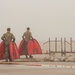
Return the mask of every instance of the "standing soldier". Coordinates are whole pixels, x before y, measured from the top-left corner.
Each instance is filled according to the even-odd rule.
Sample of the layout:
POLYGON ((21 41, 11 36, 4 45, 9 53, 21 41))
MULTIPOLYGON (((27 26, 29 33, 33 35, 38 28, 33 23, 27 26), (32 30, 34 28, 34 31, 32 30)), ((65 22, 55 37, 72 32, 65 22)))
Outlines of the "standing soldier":
POLYGON ((15 38, 13 34, 11 33, 10 32, 11 29, 9 28, 7 28, 7 32, 3 34, 1 38, 4 42, 5 48, 5 55, 6 61, 7 63, 9 58, 9 61, 12 61, 10 57, 10 53, 9 46, 10 41, 13 41, 14 43, 15 39, 15 38))
MULTIPOLYGON (((25 51, 26 58, 28 58, 27 53, 27 46, 28 42, 32 37, 33 39, 31 32, 30 33, 30 29, 31 28, 27 27, 27 31, 25 32, 24 33, 22 37, 25 41, 25 48, 24 53, 25 51)), ((34 56, 30 55, 30 59, 31 58, 34 56)))

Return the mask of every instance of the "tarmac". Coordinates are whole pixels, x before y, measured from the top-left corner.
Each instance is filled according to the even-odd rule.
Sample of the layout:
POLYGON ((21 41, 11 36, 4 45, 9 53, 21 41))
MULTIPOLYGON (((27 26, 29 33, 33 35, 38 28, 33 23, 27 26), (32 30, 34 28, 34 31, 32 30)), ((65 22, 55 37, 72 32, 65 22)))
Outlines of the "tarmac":
POLYGON ((75 63, 73 62, 67 62, 69 63, 63 62, 9 62, 11 63, 7 62, 2 62, 2 64, 0 64, 0 75, 75 75, 75 63))
POLYGON ((0 60, 0 75, 75 75, 75 62, 57 62, 49 61, 43 62, 45 61, 39 61, 43 58, 40 59, 38 58, 42 56, 37 56, 39 55, 35 56, 35 58, 31 59, 25 59, 24 55, 23 57, 20 58, 22 59, 18 59, 12 62, 5 62, 5 60, 0 60), (38 61, 36 61, 37 58, 38 61))

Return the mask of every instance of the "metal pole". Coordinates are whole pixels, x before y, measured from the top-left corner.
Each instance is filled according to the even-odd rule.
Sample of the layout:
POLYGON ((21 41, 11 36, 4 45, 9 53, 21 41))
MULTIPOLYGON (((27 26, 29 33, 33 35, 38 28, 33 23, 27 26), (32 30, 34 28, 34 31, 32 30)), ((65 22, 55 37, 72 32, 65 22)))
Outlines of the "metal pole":
POLYGON ((63 56, 63 48, 62 37, 61 40, 61 56, 63 56))
POLYGON ((72 53, 72 38, 70 38, 70 47, 72 53))
POLYGON ((64 54, 66 57, 66 38, 64 38, 64 54))
POLYGON ((51 52, 50 43, 50 37, 49 39, 49 57, 51 52))
POLYGON ((57 38, 55 38, 55 52, 57 52, 57 38))

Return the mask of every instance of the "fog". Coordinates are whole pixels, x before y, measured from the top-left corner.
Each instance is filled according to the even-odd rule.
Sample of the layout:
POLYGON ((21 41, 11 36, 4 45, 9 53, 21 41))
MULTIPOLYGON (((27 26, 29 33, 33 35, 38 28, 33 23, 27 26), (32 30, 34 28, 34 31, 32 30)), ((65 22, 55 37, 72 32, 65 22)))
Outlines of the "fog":
POLYGON ((30 27, 30 31, 32 32, 33 37, 40 41, 46 40, 45 41, 49 39, 47 38, 52 38, 52 39, 56 37, 61 38, 61 37, 65 38, 64 37, 68 38, 72 37, 75 38, 75 32, 74 34, 75 30, 75 0, 0 0, 0 38, 6 31, 7 27, 10 27, 11 28, 11 32, 15 35, 17 41, 20 41, 22 38, 23 33, 25 32, 27 27, 30 27))

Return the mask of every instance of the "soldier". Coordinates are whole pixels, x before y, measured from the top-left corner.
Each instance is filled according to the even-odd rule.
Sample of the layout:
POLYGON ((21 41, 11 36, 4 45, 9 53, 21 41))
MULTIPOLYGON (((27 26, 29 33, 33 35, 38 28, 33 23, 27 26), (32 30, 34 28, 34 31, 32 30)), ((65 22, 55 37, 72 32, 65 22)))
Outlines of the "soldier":
MULTIPOLYGON (((25 48, 24 53, 25 51, 26 58, 28 58, 27 53, 27 45, 29 40, 34 38, 32 36, 32 35, 30 31, 30 29, 31 28, 27 27, 27 31, 25 32, 24 33, 22 37, 25 41, 25 48)), ((31 58, 34 56, 30 55, 30 59, 31 58)))
POLYGON ((10 41, 13 41, 14 43, 15 39, 15 38, 13 34, 11 33, 10 32, 11 29, 9 28, 7 28, 7 32, 3 34, 1 38, 4 42, 5 48, 5 58, 7 63, 9 58, 9 61, 12 61, 10 57, 10 53, 9 46, 10 41))

